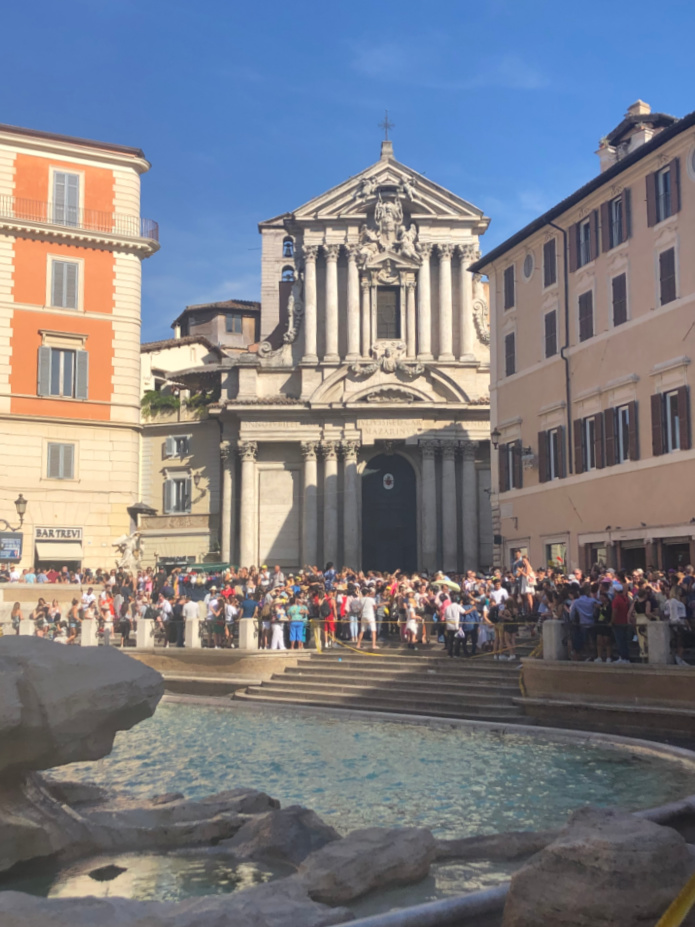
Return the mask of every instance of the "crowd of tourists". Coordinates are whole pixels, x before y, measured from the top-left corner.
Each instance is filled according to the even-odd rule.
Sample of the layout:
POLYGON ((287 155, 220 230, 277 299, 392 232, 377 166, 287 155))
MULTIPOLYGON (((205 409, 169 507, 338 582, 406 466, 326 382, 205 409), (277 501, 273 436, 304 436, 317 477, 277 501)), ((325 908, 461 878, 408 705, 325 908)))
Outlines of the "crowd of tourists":
POLYGON ((686 666, 685 651, 695 644, 695 572, 690 565, 682 571, 617 571, 597 566, 586 576, 578 568, 568 575, 561 569, 533 569, 527 557, 517 550, 511 568, 484 576, 470 571, 464 575, 443 572, 418 574, 363 572, 335 568, 332 563, 287 574, 278 566, 219 570, 209 573, 199 570, 146 568, 133 575, 114 569, 74 574, 66 569, 20 578, 28 583, 76 582, 85 590, 67 605, 46 594, 26 616, 17 602, 10 618, 16 633, 23 618, 31 619, 36 634, 67 644, 79 642, 82 621, 95 619, 100 635, 107 631, 123 647, 130 645, 139 619, 152 620, 156 643, 184 647, 186 621, 200 619, 202 645, 220 649, 234 647, 241 619, 252 619, 259 649, 283 650, 340 646, 378 650, 385 642, 401 642, 411 649, 441 645, 452 658, 490 653, 495 660, 515 661, 518 636, 539 637, 542 623, 549 618, 561 621, 568 659, 621 664, 648 658, 648 624, 653 621, 669 622, 675 663, 686 666))

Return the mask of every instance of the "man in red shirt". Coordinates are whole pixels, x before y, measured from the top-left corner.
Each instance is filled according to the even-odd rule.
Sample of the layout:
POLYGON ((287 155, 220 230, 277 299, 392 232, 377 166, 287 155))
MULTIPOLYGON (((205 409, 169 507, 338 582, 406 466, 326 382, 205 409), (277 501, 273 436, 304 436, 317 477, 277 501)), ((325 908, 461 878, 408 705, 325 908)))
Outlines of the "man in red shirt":
POLYGON ((613 587, 615 591, 612 602, 612 628, 619 656, 617 663, 622 664, 629 664, 629 642, 633 632, 628 617, 630 602, 622 584, 614 582, 613 587))

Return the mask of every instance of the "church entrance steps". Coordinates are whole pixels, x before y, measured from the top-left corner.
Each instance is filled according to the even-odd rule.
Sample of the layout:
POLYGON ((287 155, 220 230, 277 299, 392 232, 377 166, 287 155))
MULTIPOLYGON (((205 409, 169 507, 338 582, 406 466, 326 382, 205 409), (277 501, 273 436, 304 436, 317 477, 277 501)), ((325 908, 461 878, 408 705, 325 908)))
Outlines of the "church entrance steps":
POLYGON ((484 658, 478 659, 454 658, 406 652, 371 656, 344 651, 330 654, 311 654, 299 659, 296 666, 290 667, 257 685, 237 690, 233 696, 242 700, 389 712, 463 719, 526 723, 527 719, 521 706, 514 703, 520 694, 518 682, 519 665, 499 663, 484 658))

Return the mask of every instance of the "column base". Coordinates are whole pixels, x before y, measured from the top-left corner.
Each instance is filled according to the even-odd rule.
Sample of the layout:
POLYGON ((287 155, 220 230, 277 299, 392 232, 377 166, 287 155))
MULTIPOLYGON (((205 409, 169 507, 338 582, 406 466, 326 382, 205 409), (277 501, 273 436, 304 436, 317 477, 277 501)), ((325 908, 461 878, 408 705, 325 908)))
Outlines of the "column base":
POLYGON ((473 363, 477 364, 478 362, 476 356, 470 353, 462 354, 459 358, 460 363, 469 363, 467 364, 473 363))
POLYGON ((326 354, 323 358, 323 363, 334 364, 340 364, 340 358, 338 354, 326 354))
POLYGON ((440 353, 437 358, 439 362, 451 362, 455 361, 454 353, 440 353))
POLYGON ((315 354, 306 354, 302 357, 301 364, 314 365, 318 364, 318 356, 315 354))
POLYGON ((420 361, 431 361, 434 359, 432 353, 419 353, 416 358, 420 361))
POLYGON ((355 362, 361 360, 362 358, 360 354, 356 352, 346 354, 345 361, 350 362, 355 362))

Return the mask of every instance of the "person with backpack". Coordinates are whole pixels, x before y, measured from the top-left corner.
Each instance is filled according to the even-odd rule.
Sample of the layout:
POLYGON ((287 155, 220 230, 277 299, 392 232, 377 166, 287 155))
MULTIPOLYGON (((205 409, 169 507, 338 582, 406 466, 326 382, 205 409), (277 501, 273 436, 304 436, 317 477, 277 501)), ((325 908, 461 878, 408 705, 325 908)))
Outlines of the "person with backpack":
POLYGON ((349 620, 350 640, 353 644, 358 642, 359 626, 359 622, 362 615, 362 602, 357 592, 353 587, 348 587, 348 594, 347 615, 349 620))

